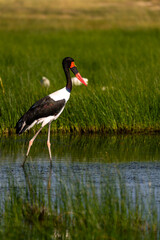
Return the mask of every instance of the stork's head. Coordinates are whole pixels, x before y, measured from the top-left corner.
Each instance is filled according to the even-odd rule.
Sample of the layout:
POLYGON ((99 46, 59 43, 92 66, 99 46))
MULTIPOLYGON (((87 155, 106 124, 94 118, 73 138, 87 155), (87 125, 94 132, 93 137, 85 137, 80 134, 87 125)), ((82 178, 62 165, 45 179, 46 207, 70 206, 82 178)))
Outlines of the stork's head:
POLYGON ((81 82, 85 85, 87 86, 86 82, 84 81, 82 77, 78 71, 76 66, 74 62, 74 59, 70 57, 67 57, 63 59, 62 64, 64 68, 70 69, 80 82, 81 82))

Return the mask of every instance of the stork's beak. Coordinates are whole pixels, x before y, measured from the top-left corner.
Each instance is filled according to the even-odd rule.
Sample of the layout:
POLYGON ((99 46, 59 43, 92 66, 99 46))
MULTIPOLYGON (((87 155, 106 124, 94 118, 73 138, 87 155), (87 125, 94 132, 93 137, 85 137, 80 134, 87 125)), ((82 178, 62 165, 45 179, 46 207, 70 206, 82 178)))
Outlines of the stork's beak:
POLYGON ((86 82, 84 80, 80 74, 77 69, 77 67, 76 67, 74 62, 72 62, 70 68, 71 70, 80 82, 81 82, 85 85, 87 86, 86 82))

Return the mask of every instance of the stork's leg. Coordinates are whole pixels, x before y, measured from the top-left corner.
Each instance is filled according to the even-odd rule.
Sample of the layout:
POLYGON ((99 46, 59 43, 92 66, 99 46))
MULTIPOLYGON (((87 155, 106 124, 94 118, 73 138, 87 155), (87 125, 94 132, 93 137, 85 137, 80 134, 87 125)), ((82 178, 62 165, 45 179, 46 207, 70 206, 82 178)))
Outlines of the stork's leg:
POLYGON ((51 150, 50 145, 51 147, 50 138, 50 130, 51 122, 49 122, 48 133, 47 145, 48 147, 49 152, 50 162, 52 165, 52 161, 51 150))
POLYGON ((42 129, 42 126, 33 137, 29 142, 28 150, 27 151, 26 156, 23 162, 22 166, 24 167, 25 162, 29 154, 30 149, 35 139, 39 133, 42 129))

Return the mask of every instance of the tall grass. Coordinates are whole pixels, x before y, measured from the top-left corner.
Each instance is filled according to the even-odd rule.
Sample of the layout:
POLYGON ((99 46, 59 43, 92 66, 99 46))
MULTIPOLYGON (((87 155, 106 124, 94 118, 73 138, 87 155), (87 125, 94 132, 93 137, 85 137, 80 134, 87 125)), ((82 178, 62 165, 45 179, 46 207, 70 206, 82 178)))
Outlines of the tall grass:
POLYGON ((158 131, 160 126, 160 110, 159 112, 160 87, 159 83, 160 79, 159 67, 160 57, 160 30, 139 30, 127 31, 123 30, 93 31, 78 31, 38 30, 17 30, 16 29, 11 31, 5 30, 0 30, 0 45, 1 49, 0 60, 0 75, 3 85, 3 90, 0 84, 0 133, 14 132, 13 128, 20 117, 35 101, 56 90, 65 86, 66 82, 61 63, 63 58, 67 56, 73 57, 78 68, 82 76, 89 78, 89 83, 88 87, 83 86, 79 87, 74 87, 69 101, 64 111, 59 119, 51 125, 53 131, 71 131, 95 132, 99 131, 106 132, 119 132, 158 131), (51 86, 48 90, 41 87, 40 80, 42 76, 48 77, 51 81, 51 86))
MULTIPOLYGON (((51 181, 53 172, 51 168, 47 184, 42 181, 41 176, 41 172, 32 167, 24 168, 25 184, 18 184, 15 179, 10 178, 6 189, 4 198, 1 197, 0 202, 1 217, 0 224, 0 239, 31 239, 116 239, 157 239, 158 227, 157 219, 153 205, 148 205, 147 210, 139 197, 140 192, 136 189, 137 197, 133 204, 133 200, 128 193, 119 176, 119 183, 115 186, 109 177, 105 182, 98 190, 93 182, 88 182, 80 181, 75 177, 62 182, 55 173, 54 181, 56 182, 54 189, 51 181)), ((89 179, 89 176, 84 176, 84 179, 89 179)))

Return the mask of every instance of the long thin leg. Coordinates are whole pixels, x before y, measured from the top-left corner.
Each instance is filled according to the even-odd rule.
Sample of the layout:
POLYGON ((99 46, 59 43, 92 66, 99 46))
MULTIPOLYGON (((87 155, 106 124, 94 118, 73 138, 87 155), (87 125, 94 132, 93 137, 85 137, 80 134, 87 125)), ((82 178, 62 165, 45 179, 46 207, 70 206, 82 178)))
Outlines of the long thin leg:
POLYGON ((35 139, 39 133, 42 129, 44 127, 41 127, 33 137, 29 142, 28 150, 27 151, 26 156, 23 162, 22 166, 24 167, 25 162, 29 154, 30 149, 35 139))
POLYGON ((49 124, 48 131, 48 135, 47 144, 49 152, 50 162, 52 165, 52 161, 51 150, 50 145, 51 147, 50 138, 50 131, 51 121, 49 124))

